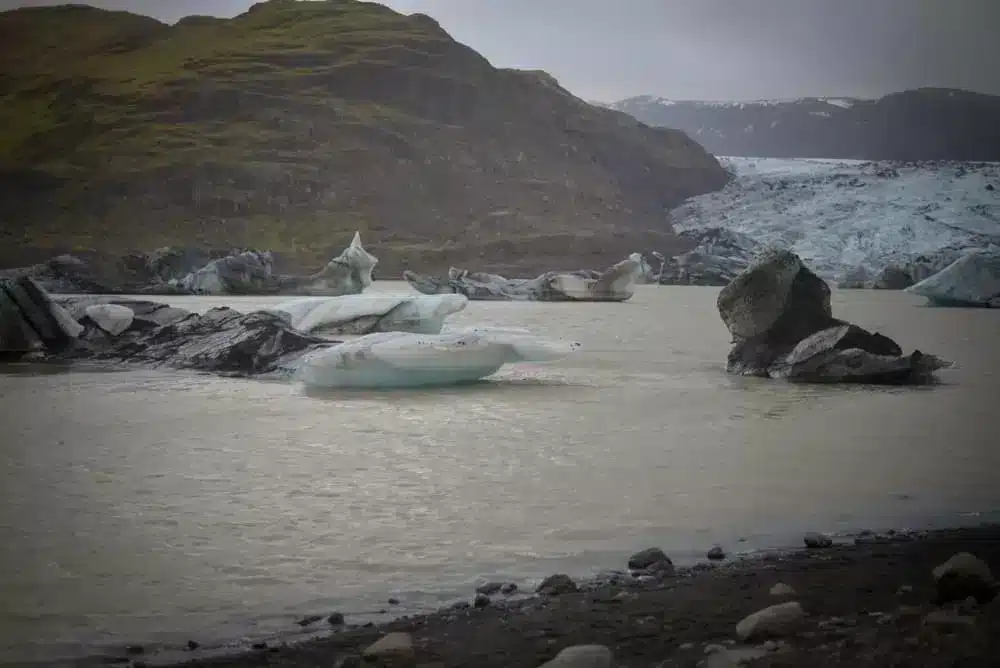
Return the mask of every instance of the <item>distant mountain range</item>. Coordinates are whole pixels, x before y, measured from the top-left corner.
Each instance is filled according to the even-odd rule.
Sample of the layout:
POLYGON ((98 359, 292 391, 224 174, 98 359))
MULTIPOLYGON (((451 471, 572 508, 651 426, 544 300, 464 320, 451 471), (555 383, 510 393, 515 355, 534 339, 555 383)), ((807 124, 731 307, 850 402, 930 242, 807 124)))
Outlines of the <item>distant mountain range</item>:
POLYGON ((723 156, 820 158, 915 161, 938 160, 1000 161, 1000 97, 956 89, 922 88, 890 94, 878 99, 826 98, 741 102, 678 101, 652 96, 631 97, 606 106, 629 114, 648 125, 673 128, 684 131, 714 154, 723 156))

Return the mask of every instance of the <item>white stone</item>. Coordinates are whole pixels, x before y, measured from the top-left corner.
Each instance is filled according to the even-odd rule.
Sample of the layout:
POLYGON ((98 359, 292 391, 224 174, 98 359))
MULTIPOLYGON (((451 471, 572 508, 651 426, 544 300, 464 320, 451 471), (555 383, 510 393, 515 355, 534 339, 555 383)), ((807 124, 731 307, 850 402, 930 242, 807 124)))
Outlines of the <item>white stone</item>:
POLYGON ((770 595, 776 597, 790 597, 796 595, 796 591, 794 588, 787 584, 779 582, 772 586, 769 592, 770 595))
POLYGON ((793 601, 767 607, 748 616, 737 624, 736 633, 739 638, 744 641, 761 638, 776 637, 792 633, 799 627, 805 616, 804 610, 798 602, 793 601))
POLYGON ((388 634, 377 641, 364 650, 363 657, 368 664, 388 668, 407 668, 414 663, 414 651, 412 635, 402 632, 394 632, 388 634))
POLYGON ((615 662, 612 651, 607 647, 600 645, 578 645, 565 648, 553 659, 543 664, 540 668, 614 668, 615 662))

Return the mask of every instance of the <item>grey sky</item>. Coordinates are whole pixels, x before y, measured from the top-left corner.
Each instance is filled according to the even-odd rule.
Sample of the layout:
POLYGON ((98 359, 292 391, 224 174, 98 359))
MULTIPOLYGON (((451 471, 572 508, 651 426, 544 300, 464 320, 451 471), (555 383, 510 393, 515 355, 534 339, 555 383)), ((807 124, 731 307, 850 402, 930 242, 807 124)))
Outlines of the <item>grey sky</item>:
MULTIPOLYGON (((678 99, 728 100, 817 96, 873 96, 920 86, 956 87, 1000 94, 1000 0, 385 0, 385 4, 405 13, 420 11, 435 17, 455 38, 479 51, 497 66, 545 69, 578 96, 593 100, 611 101, 632 95, 651 94, 678 99)), ((138 12, 171 21, 192 13, 233 16, 253 4, 244 0, 93 0, 87 4, 138 12)), ((0 0, 0 8, 60 3, 46 0, 0 0)))

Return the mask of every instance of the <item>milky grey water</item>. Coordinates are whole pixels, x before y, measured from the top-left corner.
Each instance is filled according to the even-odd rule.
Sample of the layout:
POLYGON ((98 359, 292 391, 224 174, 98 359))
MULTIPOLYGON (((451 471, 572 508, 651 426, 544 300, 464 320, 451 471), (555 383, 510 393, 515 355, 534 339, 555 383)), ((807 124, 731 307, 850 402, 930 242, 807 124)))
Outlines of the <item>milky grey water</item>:
MULTIPOLYGON (((546 573, 621 567, 630 551, 654 544, 681 558, 694 558, 716 542, 736 550, 798 541, 801 530, 838 531, 972 521, 1000 508, 1000 451, 995 434, 1000 386, 1000 311, 930 309, 903 292, 835 292, 837 314, 895 337, 905 346, 951 357, 960 367, 944 372, 942 386, 919 389, 816 387, 728 377, 721 372, 729 338, 714 309, 715 288, 648 287, 624 304, 474 303, 450 322, 519 326, 584 343, 583 352, 557 364, 507 368, 486 383, 460 389, 330 394, 311 398, 292 385, 176 373, 138 371, 51 373, 8 368, 0 376, 0 662, 51 659, 134 643, 178 645, 191 638, 207 644, 295 629, 294 620, 314 612, 376 613, 390 595, 402 600, 401 612, 469 595, 478 576, 501 576, 524 584, 546 573)), ((178 298, 171 303, 203 309, 223 301, 243 310, 279 300, 178 298)), ((400 284, 380 283, 379 291, 406 289, 400 284)))

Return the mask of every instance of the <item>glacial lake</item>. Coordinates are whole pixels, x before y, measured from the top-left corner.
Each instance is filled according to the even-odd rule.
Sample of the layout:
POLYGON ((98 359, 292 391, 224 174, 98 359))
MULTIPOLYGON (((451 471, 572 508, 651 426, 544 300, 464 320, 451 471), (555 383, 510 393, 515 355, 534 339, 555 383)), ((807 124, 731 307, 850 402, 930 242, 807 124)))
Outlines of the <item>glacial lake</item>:
MULTIPOLYGON (((918 298, 899 292, 836 291, 833 306, 838 315, 896 338, 905 349, 937 353, 956 362, 937 386, 921 388, 806 386, 725 376, 723 369, 729 337, 715 310, 716 288, 644 286, 625 304, 472 303, 449 323, 514 326, 582 342, 583 351, 557 364, 508 367, 485 383, 459 389, 336 393, 308 397, 295 385, 170 372, 134 371, 71 371, 29 366, 0 366, 0 665, 120 653, 124 644, 179 648, 191 638, 207 647, 298 631, 295 621, 307 615, 343 611, 351 621, 405 614, 469 597, 480 578, 512 580, 525 589, 553 571, 581 575, 623 566, 631 551, 658 544, 680 563, 696 561, 717 542, 732 551, 799 544, 804 530, 846 533, 863 529, 956 525, 996 519, 1000 504, 1000 450, 995 432, 1000 392, 1000 311, 926 308, 918 298)), ((163 298, 174 305, 201 310, 223 304, 248 311, 281 298, 163 298)), ((403 283, 379 282, 379 292, 410 291, 403 283)))

